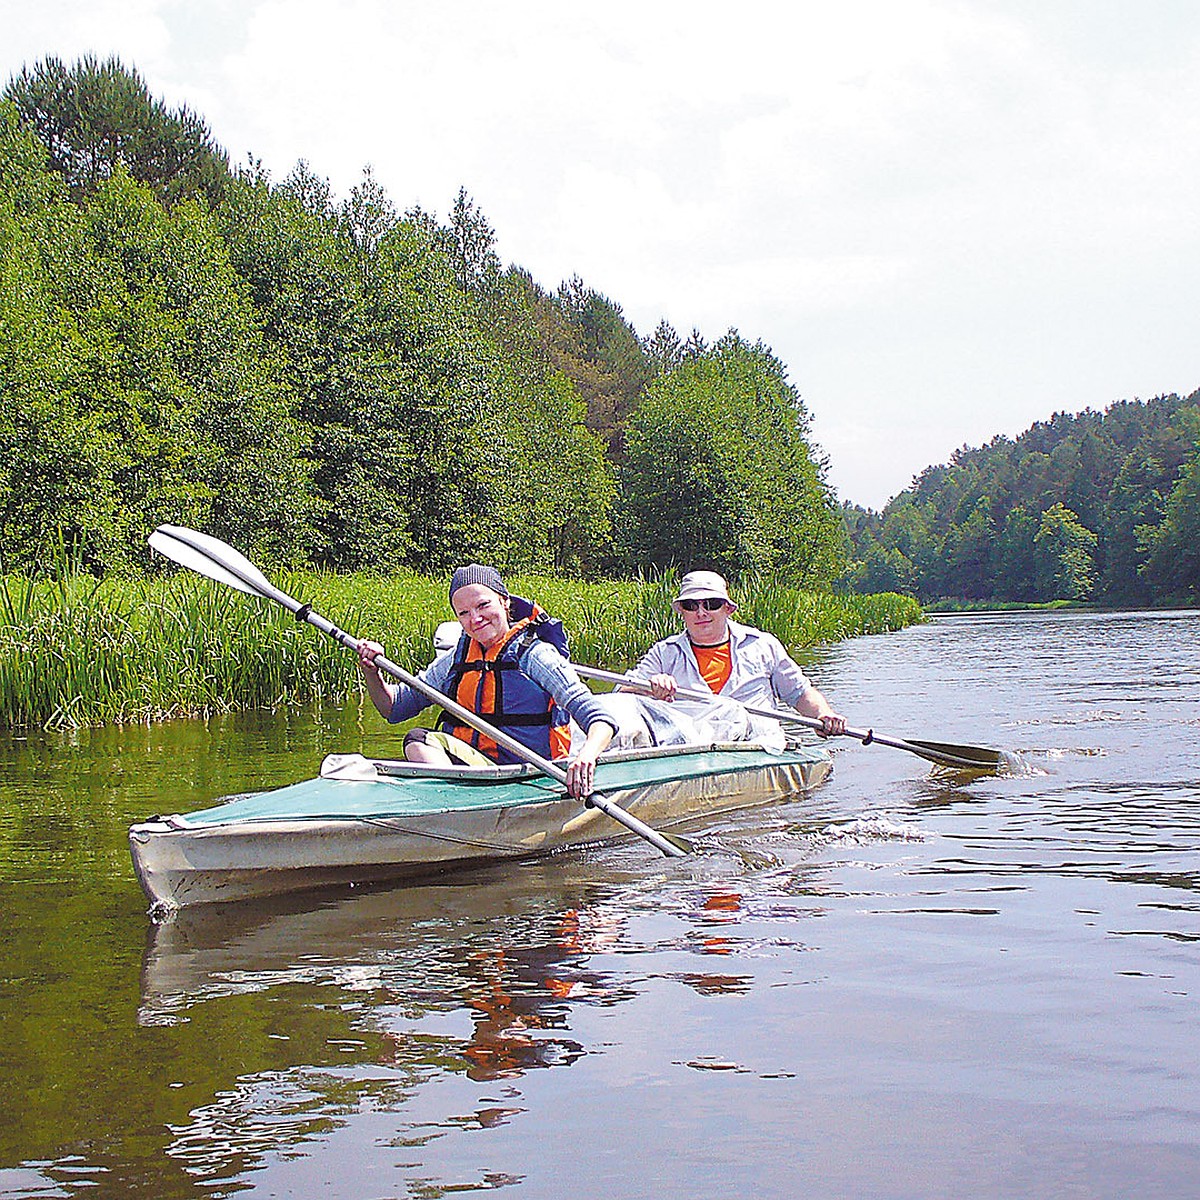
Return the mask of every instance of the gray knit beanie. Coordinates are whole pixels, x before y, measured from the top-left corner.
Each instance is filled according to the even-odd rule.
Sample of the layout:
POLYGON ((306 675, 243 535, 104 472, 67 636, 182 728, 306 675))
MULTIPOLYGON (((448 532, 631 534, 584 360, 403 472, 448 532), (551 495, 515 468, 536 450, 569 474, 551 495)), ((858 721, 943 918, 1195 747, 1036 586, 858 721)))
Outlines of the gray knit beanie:
POLYGON ((470 564, 455 568, 449 586, 449 594, 451 601, 456 591, 463 587, 471 585, 484 585, 504 597, 508 597, 509 593, 496 569, 492 567, 478 564, 470 564))

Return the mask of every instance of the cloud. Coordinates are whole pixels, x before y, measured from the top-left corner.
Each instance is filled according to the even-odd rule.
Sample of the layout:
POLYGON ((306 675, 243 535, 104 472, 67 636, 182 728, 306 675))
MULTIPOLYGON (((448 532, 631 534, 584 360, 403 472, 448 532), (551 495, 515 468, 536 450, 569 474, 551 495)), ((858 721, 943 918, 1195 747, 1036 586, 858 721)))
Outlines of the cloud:
POLYGON ((843 495, 878 507, 920 470, 964 444, 1019 430, 1054 411, 1200 386, 1200 354, 1187 301, 1200 265, 1200 238, 1192 211, 1200 180, 1200 11, 1187 0, 1159 0, 1146 11, 1092 0, 869 0, 681 6, 617 0, 603 6, 350 0, 335 6, 310 0, 137 0, 119 5, 46 0, 35 9, 0 0, 8 38, 0 63, 12 69, 49 53, 116 52, 171 104, 186 102, 202 114, 236 162, 255 155, 279 178, 303 158, 344 196, 368 163, 397 206, 444 213, 464 185, 497 232, 498 250, 550 288, 575 273, 619 303, 643 333, 662 317, 715 338, 731 326, 772 346, 806 399, 843 495))

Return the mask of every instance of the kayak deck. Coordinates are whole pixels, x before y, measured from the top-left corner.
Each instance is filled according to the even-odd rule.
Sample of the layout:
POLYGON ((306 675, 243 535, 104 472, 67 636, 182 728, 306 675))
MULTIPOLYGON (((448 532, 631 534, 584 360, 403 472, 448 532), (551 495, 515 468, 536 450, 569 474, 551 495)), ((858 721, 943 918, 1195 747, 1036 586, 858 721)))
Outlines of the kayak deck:
MULTIPOLYGON (((373 769, 374 778, 345 779, 334 774, 230 800, 207 809, 170 819, 181 827, 204 828, 244 821, 299 820, 371 818, 386 819, 545 803, 563 797, 564 788, 528 766, 447 769, 365 759, 361 761, 373 769)), ((726 776, 760 764, 757 758, 748 763, 745 749, 713 746, 689 748, 686 753, 639 752, 634 756, 599 762, 596 789, 604 793, 704 776, 726 776)), ((787 761, 790 756, 773 754, 766 761, 787 761)))

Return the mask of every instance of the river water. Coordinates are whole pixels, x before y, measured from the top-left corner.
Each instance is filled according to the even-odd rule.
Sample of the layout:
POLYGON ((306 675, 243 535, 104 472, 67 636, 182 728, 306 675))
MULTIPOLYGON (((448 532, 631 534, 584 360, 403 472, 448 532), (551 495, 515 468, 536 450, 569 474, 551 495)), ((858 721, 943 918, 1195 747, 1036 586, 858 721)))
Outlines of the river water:
POLYGON ((1185 1197, 1200 1192, 1200 905, 1200 612, 961 615, 825 649, 810 662, 812 676, 853 723, 893 734, 1011 749, 1017 766, 1001 777, 939 776, 906 752, 839 742, 833 779, 808 798, 729 815, 691 830, 700 853, 668 862, 638 840, 395 890, 348 891, 151 924, 128 860, 124 831, 133 820, 308 776, 326 751, 398 752, 372 713, 292 713, 0 740, 0 1197, 430 1197, 495 1190, 517 1198, 596 1197, 1185 1197))

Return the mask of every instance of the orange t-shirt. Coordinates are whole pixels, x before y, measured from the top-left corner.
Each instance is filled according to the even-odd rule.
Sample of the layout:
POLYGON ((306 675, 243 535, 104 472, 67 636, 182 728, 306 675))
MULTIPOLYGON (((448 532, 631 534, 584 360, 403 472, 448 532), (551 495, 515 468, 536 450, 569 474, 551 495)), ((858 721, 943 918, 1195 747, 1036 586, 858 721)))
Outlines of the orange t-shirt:
POLYGON ((714 694, 718 694, 730 678, 732 668, 730 640, 727 640, 719 645, 707 646, 692 644, 692 649, 703 679, 714 694))

